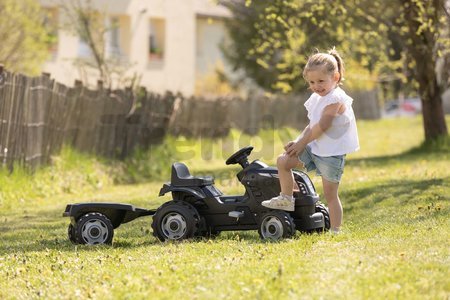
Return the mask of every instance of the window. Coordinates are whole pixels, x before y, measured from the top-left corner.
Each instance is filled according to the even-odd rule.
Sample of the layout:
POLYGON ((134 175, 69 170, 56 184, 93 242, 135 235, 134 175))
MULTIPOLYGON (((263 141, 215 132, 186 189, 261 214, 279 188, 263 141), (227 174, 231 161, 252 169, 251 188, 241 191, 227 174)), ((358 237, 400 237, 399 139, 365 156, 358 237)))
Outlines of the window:
POLYGON ((164 57, 165 47, 165 19, 154 19, 150 19, 149 28, 149 52, 148 50, 149 57, 149 61, 162 61, 164 57))
POLYGON ((77 29, 76 29, 79 36, 78 51, 78 57, 84 60, 90 61, 94 59, 94 51, 100 51, 100 48, 105 46, 104 32, 105 30, 105 23, 97 12, 90 14, 86 12, 82 12, 84 20, 82 22, 78 19, 77 29), (92 42, 95 45, 91 45, 92 42))
POLYGON ((130 52, 129 53, 130 41, 130 34, 128 34, 130 31, 130 19, 126 16, 120 15, 122 16, 117 15, 106 19, 106 26, 107 30, 105 43, 106 51, 106 57, 112 59, 119 64, 128 64, 130 52))
POLYGON ((79 37, 78 50, 78 57, 83 58, 90 58, 93 56, 92 51, 89 45, 88 44, 87 39, 82 37, 79 37))
MULTIPOLYGON (((85 27, 78 32, 79 36, 78 51, 77 50, 79 59, 80 58, 87 59, 93 58, 93 53, 91 48, 89 44, 89 41, 85 27)), ((92 28, 92 20, 87 20, 87 24, 86 27, 92 28)))
POLYGON ((118 17, 114 17, 109 19, 108 34, 107 53, 108 51, 109 56, 117 58, 120 58, 123 54, 120 45, 120 23, 118 17))

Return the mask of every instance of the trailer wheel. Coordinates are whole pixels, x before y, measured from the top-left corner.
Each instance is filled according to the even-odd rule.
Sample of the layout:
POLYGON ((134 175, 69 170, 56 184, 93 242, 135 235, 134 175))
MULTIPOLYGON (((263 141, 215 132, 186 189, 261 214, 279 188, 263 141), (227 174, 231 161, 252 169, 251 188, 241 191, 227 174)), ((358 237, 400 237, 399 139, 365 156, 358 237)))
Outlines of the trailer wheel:
POLYGON ((279 240, 283 238, 287 238, 292 237, 295 233, 295 226, 293 218, 291 217, 289 213, 282 211, 274 211, 276 210, 265 213, 260 219, 258 232, 262 240, 271 240, 275 241, 279 240))
POLYGON ((110 220, 104 215, 100 213, 92 212, 84 215, 78 219, 75 230, 77 242, 81 244, 95 245, 100 244, 111 244, 113 239, 114 231, 113 226, 110 220))
POLYGON ((329 212, 327 207, 321 203, 317 203, 315 207, 315 212, 319 212, 323 214, 324 218, 325 227, 321 228, 319 228, 318 232, 328 231, 329 230, 331 226, 330 223, 330 219, 329 212))
POLYGON ((68 237, 70 241, 74 244, 78 244, 78 242, 76 238, 76 230, 75 232, 76 228, 71 224, 69 224, 68 229, 68 237))
POLYGON ((200 217, 195 207, 186 202, 180 201, 169 201, 160 206, 154 214, 152 223, 153 235, 162 241, 171 240, 180 240, 192 238, 197 232, 199 228, 200 217))

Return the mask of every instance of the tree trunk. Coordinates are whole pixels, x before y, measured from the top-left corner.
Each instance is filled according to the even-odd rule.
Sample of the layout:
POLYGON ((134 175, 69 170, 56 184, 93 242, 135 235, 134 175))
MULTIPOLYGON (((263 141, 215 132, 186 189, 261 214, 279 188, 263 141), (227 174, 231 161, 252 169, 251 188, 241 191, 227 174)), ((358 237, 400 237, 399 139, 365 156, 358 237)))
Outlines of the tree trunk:
POLYGON ((434 50, 428 45, 424 45, 421 47, 414 46, 416 47, 410 47, 409 51, 415 59, 416 64, 415 69, 415 77, 419 84, 419 94, 421 99, 423 120, 425 139, 427 141, 435 139, 441 136, 447 136, 447 130, 442 100, 441 91, 437 81, 437 75, 435 71, 435 67, 436 63, 432 51, 434 50))
POLYGON ((421 93, 422 111, 425 136, 425 141, 433 140, 441 136, 447 136, 448 132, 445 120, 445 116, 442 103, 442 98, 440 93, 427 95, 428 94, 421 93))
POLYGON ((409 28, 408 36, 413 43, 408 43, 408 49, 409 53, 415 62, 415 78, 419 84, 419 90, 422 106, 423 122, 426 141, 433 140, 441 136, 447 136, 448 132, 445 120, 445 116, 443 108, 441 92, 437 79, 437 75, 435 69, 437 56, 434 52, 437 41, 436 25, 438 21, 439 0, 431 1, 423 5, 429 5, 434 12, 426 16, 419 9, 414 0, 405 0, 402 2, 410 4, 406 9, 405 14, 406 21, 409 28), (422 22, 431 18, 431 24, 424 26, 422 22))

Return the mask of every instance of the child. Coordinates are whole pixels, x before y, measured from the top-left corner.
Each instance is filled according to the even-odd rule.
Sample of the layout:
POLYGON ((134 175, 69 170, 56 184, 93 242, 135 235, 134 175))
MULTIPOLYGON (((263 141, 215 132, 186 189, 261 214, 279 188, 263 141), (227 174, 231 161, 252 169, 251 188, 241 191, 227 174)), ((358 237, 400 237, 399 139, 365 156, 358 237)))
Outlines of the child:
POLYGON ((343 78, 344 71, 343 62, 336 50, 332 49, 327 53, 316 53, 310 57, 305 67, 303 75, 313 93, 304 105, 307 110, 309 123, 300 136, 284 145, 285 152, 278 157, 277 164, 281 190, 280 195, 269 200, 263 201, 262 205, 269 208, 290 211, 295 211, 295 201, 293 197, 294 183, 292 168, 304 166, 307 171, 316 169, 317 175, 322 176, 323 192, 329 208, 331 228, 331 232, 339 232, 342 221, 342 208, 338 193, 339 184, 343 172, 345 155, 358 150, 359 146, 355 117, 352 107, 352 100, 339 86, 343 78))

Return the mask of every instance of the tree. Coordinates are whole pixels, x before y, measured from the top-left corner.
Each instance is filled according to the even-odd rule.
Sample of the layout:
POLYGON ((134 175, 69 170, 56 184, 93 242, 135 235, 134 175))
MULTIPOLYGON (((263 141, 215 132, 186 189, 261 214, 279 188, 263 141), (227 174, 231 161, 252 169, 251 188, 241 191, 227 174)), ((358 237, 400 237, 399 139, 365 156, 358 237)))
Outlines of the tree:
POLYGON ((1 42, 0 53, 0 63, 4 64, 5 68, 11 71, 32 74, 39 73, 41 65, 49 55, 48 47, 50 46, 51 41, 47 32, 43 24, 43 13, 36 1, 30 0, 24 0, 20 1, 12 0, 0 0, 0 13, 1 17, 0 26, 0 38, 1 42))
POLYGON ((87 45, 90 52, 91 57, 85 58, 77 58, 75 63, 82 68, 88 67, 98 70, 100 79, 107 85, 111 83, 109 67, 106 61, 105 44, 106 42, 105 37, 106 33, 109 29, 105 27, 104 20, 106 17, 93 7, 91 1, 76 0, 62 2, 61 7, 68 18, 68 23, 63 25, 64 29, 73 33, 79 37, 81 41, 87 45))
POLYGON ((448 19, 445 23, 446 8, 443 0, 422 1, 418 0, 377 1, 367 0, 356 0, 351 2, 343 0, 331 1, 322 0, 260 1, 229 0, 220 2, 230 8, 236 17, 230 21, 231 37, 234 41, 233 46, 227 48, 226 55, 236 68, 241 68, 261 86, 266 89, 290 92, 301 89, 301 70, 305 63, 306 57, 315 46, 324 49, 334 45, 344 54, 346 62, 351 62, 354 73, 354 67, 362 68, 372 77, 394 76, 403 79, 403 85, 416 85, 422 102, 425 137, 427 141, 448 135, 441 99, 442 84, 448 81, 448 72, 443 67, 441 85, 438 84, 438 77, 435 70, 437 62, 440 56, 444 62, 448 62, 448 19))
POLYGON ((444 7, 444 2, 440 0, 421 1, 415 0, 401 0, 404 9, 403 12, 407 29, 404 35, 405 41, 409 56, 414 60, 414 76, 419 85, 418 89, 422 104, 423 114, 423 120, 426 140, 432 140, 442 136, 446 136, 448 132, 443 111, 441 86, 439 86, 437 76, 435 69, 437 60, 439 56, 441 35, 442 31, 442 11, 444 7))
POLYGON ((397 50, 401 49, 403 58, 399 61, 404 65, 401 70, 405 78, 411 78, 417 86, 417 90, 421 100, 425 140, 430 141, 449 134, 446 125, 442 102, 442 93, 448 82, 448 71, 444 67, 438 75, 436 71, 437 61, 441 58, 445 63, 450 57, 448 45, 449 32, 446 28, 445 15, 446 11, 444 0, 400 0, 385 2, 386 5, 378 6, 372 1, 366 0, 358 0, 355 7, 349 7, 345 0, 341 3, 349 9, 353 9, 352 14, 356 19, 366 19, 368 25, 375 29, 381 25, 389 29, 383 33, 388 33, 387 38, 391 36, 390 43, 380 45, 382 50, 386 52, 392 51, 393 42, 397 43, 397 50), (439 85, 438 77, 444 77, 439 85), (411 69, 412 74, 408 74, 411 69))
MULTIPOLYGON (((98 70, 99 79, 103 82, 106 87, 111 87, 115 82, 117 86, 127 85, 134 87, 137 85, 138 77, 135 73, 131 78, 124 75, 131 65, 122 61, 120 57, 107 52, 107 35, 119 25, 109 21, 109 17, 106 11, 102 11, 95 7, 90 0, 60 0, 62 10, 66 15, 68 20, 63 26, 64 29, 78 36, 82 42, 86 44, 89 51, 89 57, 80 57, 76 59, 74 63, 84 72, 90 69, 98 70)), ((84 81, 88 81, 86 77, 84 81)))
POLYGON ((357 74, 358 81, 349 81, 356 89, 361 88, 361 81, 366 86, 373 86, 376 80, 373 75, 382 63, 387 61, 387 55, 378 50, 378 45, 382 42, 382 38, 366 25, 365 20, 361 21, 360 29, 356 30, 348 10, 336 1, 321 0, 285 1, 281 0, 263 1, 224 0, 219 2, 233 11, 234 17, 227 22, 231 38, 234 42, 224 48, 225 55, 236 69, 242 68, 249 77, 255 80, 258 85, 270 91, 294 92, 303 90, 307 87, 302 78, 302 69, 306 62, 308 56, 317 49, 325 50, 337 45, 347 62, 357 74))
POLYGON ((450 1, 447 1, 444 6, 443 9, 446 21, 444 27, 445 37, 441 38, 441 42, 442 46, 440 50, 441 50, 440 57, 438 60, 438 77, 439 75, 438 81, 445 91, 450 87, 450 1))

